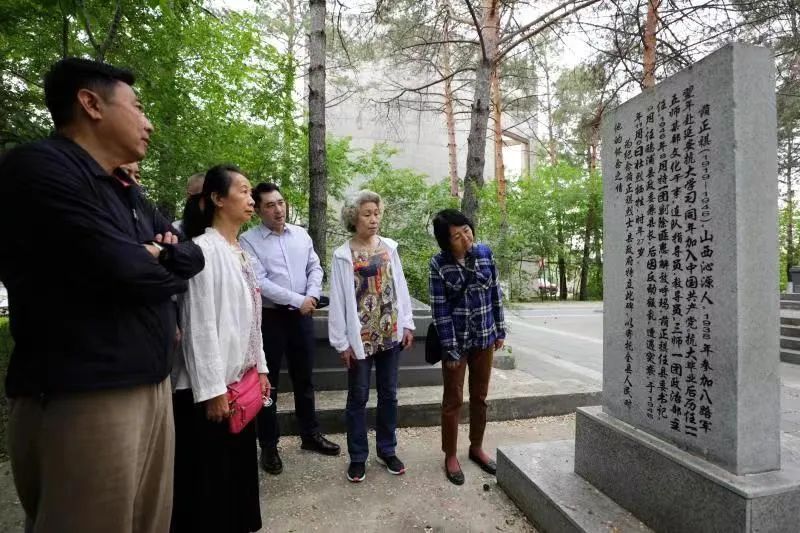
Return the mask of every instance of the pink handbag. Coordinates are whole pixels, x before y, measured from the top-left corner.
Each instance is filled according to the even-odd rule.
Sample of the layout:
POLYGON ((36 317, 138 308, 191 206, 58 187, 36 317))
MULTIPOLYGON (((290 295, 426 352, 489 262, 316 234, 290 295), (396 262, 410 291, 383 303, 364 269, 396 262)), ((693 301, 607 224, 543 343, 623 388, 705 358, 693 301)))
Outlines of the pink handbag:
POLYGON ((232 413, 228 419, 230 432, 234 434, 240 433, 257 414, 263 406, 263 402, 260 385, 259 374, 254 366, 244 374, 244 375, 238 382, 228 385, 227 396, 232 413))

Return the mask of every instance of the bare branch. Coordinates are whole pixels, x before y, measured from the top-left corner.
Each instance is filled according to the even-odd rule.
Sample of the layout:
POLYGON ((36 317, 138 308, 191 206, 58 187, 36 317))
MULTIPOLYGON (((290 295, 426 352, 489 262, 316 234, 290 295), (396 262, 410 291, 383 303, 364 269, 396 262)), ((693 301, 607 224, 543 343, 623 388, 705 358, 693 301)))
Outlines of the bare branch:
POLYGON ((84 29, 86 32, 90 42, 95 51, 98 52, 100 47, 94 37, 87 14, 86 15, 85 5, 83 0, 76 0, 76 5, 78 8, 79 15, 84 26, 84 29))
POLYGON ((348 89, 341 94, 327 100, 325 107, 326 109, 335 107, 340 104, 350 99, 357 94, 357 91, 348 89))
MULTIPOLYGON (((339 41, 347 59, 349 65, 352 67, 353 63, 345 42, 341 26, 342 11, 344 7, 340 0, 336 2, 339 6, 339 12, 336 21, 336 31, 339 41)), ((335 12, 335 6, 334 9, 335 12)))
MULTIPOLYGON (((585 0, 585 1, 576 5, 555 18, 549 20, 541 26, 521 36, 503 48, 498 54, 498 61, 499 61, 518 45, 550 27, 559 21, 575 13, 600 1, 601 0, 585 0)), ((572 0, 568 1, 565 5, 572 3, 572 0)), ((519 30, 516 35, 520 34, 519 30)))
POLYGON ((122 16, 122 9, 121 0, 117 0, 113 19, 108 31, 105 40, 97 51, 97 61, 103 61, 107 52, 116 36, 122 16))
POLYGON ((379 103, 389 103, 395 100, 399 100, 404 94, 413 92, 418 93, 454 77, 457 74, 468 71, 473 69, 465 68, 456 70, 449 75, 426 84, 413 88, 403 88, 400 93, 387 100, 379 101, 379 103))
POLYGON ((480 41, 482 56, 484 60, 488 60, 486 51, 486 47, 483 36, 482 29, 481 25, 477 18, 475 11, 470 1, 471 0, 464 0, 469 10, 480 41))
POLYGON ((445 8, 448 17, 455 22, 465 25, 470 26, 474 23, 469 20, 459 17, 455 12, 449 0, 444 1, 445 8))
POLYGON ((35 79, 32 79, 16 70, 8 68, 3 68, 2 70, 22 80, 28 84, 41 88, 43 88, 43 84, 35 79))
POLYGON ((403 51, 415 48, 428 46, 430 45, 445 44, 464 43, 462 44, 478 45, 481 43, 475 40, 459 39, 450 39, 452 40, 429 41, 418 43, 413 44, 399 48, 397 51, 403 51))
POLYGON ((510 41, 519 35, 526 32, 533 27, 549 18, 549 17, 562 9, 564 9, 571 4, 575 3, 576 0, 567 0, 534 20, 520 27, 513 32, 503 36, 500 40, 498 44, 502 47, 506 42, 510 41))

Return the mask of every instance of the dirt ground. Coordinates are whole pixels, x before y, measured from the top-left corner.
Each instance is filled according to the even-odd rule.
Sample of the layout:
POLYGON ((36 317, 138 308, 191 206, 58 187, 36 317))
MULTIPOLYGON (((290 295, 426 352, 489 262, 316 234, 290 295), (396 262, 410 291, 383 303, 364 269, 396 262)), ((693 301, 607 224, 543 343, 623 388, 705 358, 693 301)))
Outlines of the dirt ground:
MULTIPOLYGON (((460 428, 461 463, 467 482, 459 488, 448 482, 444 475, 439 428, 405 428, 398 430, 398 455, 408 467, 405 476, 392 476, 374 460, 374 450, 367 467, 367 478, 360 484, 351 483, 344 477, 348 462, 345 454, 331 458, 300 450, 298 438, 284 437, 281 442, 284 471, 280 476, 261 475, 264 532, 440 532, 535 532, 534 528, 497 485, 494 478, 485 474, 467 459, 468 425, 460 428)), ((555 417, 488 423, 484 447, 493 455, 497 446, 572 438, 574 434, 574 416, 555 417)), ((8 462, 0 463, 0 532, 22 532, 24 516, 16 495, 8 462)), ((345 435, 328 435, 332 439, 346 448, 345 435)), ((374 434, 370 434, 370 445, 374 447, 374 434)))

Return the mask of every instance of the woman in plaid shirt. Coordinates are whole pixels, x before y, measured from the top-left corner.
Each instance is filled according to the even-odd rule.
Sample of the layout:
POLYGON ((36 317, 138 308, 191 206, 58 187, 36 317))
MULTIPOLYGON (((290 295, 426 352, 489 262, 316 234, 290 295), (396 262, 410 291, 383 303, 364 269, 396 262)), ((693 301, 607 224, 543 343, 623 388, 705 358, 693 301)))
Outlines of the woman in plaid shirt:
POLYGON ((497 269, 489 246, 474 242, 474 226, 470 219, 458 210, 448 209, 438 212, 433 221, 434 233, 441 250, 430 262, 429 287, 433 319, 442 347, 444 389, 442 407, 442 449, 445 454, 445 467, 447 478, 456 485, 464 484, 464 476, 456 454, 458 424, 463 398, 463 386, 466 369, 469 365, 470 445, 468 457, 493 476, 496 471, 495 463, 482 448, 487 408, 486 401, 494 351, 502 347, 506 335, 497 269))

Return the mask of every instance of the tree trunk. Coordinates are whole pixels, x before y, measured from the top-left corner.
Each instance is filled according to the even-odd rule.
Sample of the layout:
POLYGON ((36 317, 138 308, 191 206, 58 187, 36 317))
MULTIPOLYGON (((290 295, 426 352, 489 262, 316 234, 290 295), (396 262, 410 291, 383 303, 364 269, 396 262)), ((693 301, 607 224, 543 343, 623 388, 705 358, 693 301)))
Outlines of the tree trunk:
POLYGON ((599 289, 600 293, 597 295, 601 300, 603 297, 603 275, 602 248, 601 229, 600 224, 596 223, 594 228, 593 235, 594 261, 595 271, 600 278, 599 289))
POLYGON ((98 61, 105 61, 105 57, 108 51, 111 47, 117 35, 123 14, 122 9, 122 4, 120 0, 117 0, 116 6, 113 18, 105 39, 96 49, 96 55, 95 59, 98 61))
POLYGON ((479 210, 479 196, 484 184, 484 176, 486 137, 490 107, 490 78, 493 67, 497 60, 498 45, 496 28, 499 24, 499 0, 483 0, 480 26, 478 30, 482 38, 483 48, 476 68, 475 79, 475 87, 472 105, 464 190, 464 195, 462 199, 462 211, 478 225, 477 217, 479 210))
POLYGON ((790 270, 794 265, 795 259, 794 257, 795 253, 793 237, 793 198, 794 194, 792 181, 793 163, 793 129, 790 127, 788 136, 787 159, 786 179, 787 187, 787 279, 791 280, 790 270))
MULTIPOLYGON (((592 199, 590 196, 587 200, 587 209, 583 239, 583 245, 580 274, 579 291, 578 300, 583 301, 587 300, 588 288, 588 276, 590 252, 590 244, 594 214, 594 208, 592 199)), ((591 168, 592 150, 590 146, 587 150, 587 156, 590 162, 589 180, 593 180, 591 168)))
POLYGON ((653 87, 655 83, 656 49, 656 38, 658 22, 658 10, 660 6, 661 0, 648 0, 648 8, 646 22, 643 39, 644 49, 644 67, 643 88, 653 87))
POLYGON ((500 83, 500 64, 495 64, 491 78, 492 102, 494 134, 494 175, 496 182, 498 207, 500 211, 500 217, 498 241, 501 256, 498 263, 498 267, 501 275, 509 274, 510 268, 507 243, 509 228, 507 205, 507 197, 503 149, 502 106, 500 83))
POLYGON ((286 53, 294 57, 298 32, 298 28, 302 23, 297 23, 297 8, 294 0, 288 0, 287 5, 287 14, 289 21, 287 25, 287 49, 286 53))
POLYGON ((445 82, 445 109, 448 138, 449 171, 450 179, 450 185, 451 195, 456 198, 459 197, 459 183, 457 153, 457 148, 455 130, 455 120, 451 80, 449 77, 445 82))
POLYGON ((506 219, 506 184, 504 168, 503 151, 503 136, 501 108, 501 97, 499 79, 499 65, 496 65, 491 77, 492 95, 492 103, 494 119, 494 167, 495 179, 497 183, 497 199, 503 220, 506 219))
POLYGON ((543 69, 546 86, 546 97, 545 101, 547 114, 547 120, 548 142, 547 148, 548 156, 551 165, 554 166, 558 163, 558 152, 554 134, 554 123, 552 99, 552 86, 550 80, 550 76, 548 59, 546 53, 542 55, 543 69))
POLYGON ((457 154, 457 148, 455 132, 455 119, 453 101, 454 101, 452 87, 452 71, 449 44, 450 36, 450 20, 449 15, 445 15, 443 30, 442 61, 443 72, 446 77, 444 85, 445 102, 445 112, 448 141, 449 170, 451 195, 457 198, 459 195, 459 184, 457 154))
POLYGON ((67 58, 69 55, 69 36, 70 24, 69 19, 67 15, 62 15, 62 58, 67 58))
POLYGON ((581 266, 580 277, 579 300, 584 302, 588 296, 588 275, 590 267, 590 259, 591 237, 594 232, 596 201, 595 194, 596 189, 595 185, 597 160, 597 147, 598 143, 597 136, 599 122, 595 121, 590 125, 589 143, 587 150, 587 166, 589 173, 589 194, 587 200, 587 209, 581 266))
POLYGON ((326 166, 326 128, 325 123, 326 37, 325 32, 326 0, 310 0, 309 69, 309 129, 308 133, 309 179, 309 233, 324 269, 326 262, 327 185, 326 166))
POLYGON ((562 215, 560 213, 557 217, 557 227, 558 255, 559 294, 559 298, 562 300, 567 300, 567 279, 564 236, 562 215))
POLYGON ((79 17, 82 21, 86 35, 94 51, 94 60, 101 62, 105 60, 105 55, 112 45, 117 35, 123 14, 121 0, 117 0, 114 15, 105 38, 102 43, 98 43, 92 30, 90 22, 85 8, 85 4, 83 0, 75 0, 75 5, 79 17))

